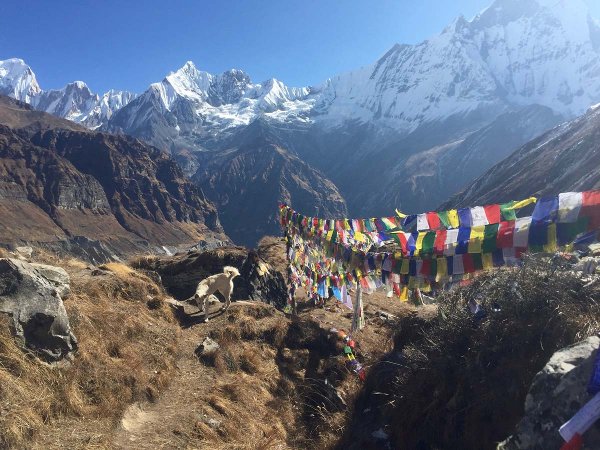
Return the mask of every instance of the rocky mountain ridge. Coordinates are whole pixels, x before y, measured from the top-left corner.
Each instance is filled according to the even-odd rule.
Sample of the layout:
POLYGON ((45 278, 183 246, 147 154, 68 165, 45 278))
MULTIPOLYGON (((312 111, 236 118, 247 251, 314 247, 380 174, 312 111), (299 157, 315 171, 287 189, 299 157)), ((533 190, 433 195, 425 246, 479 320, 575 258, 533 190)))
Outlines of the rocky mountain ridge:
POLYGON ((562 192, 591 190, 600 189, 600 117, 600 109, 594 106, 584 115, 570 122, 566 122, 543 134, 525 145, 491 168, 444 204, 441 208, 467 206, 508 201, 514 199, 526 198, 531 195, 552 195, 562 192))
POLYGON ((227 240, 222 230, 215 208, 192 183, 184 177, 179 167, 168 155, 133 138, 87 131, 67 121, 56 119, 48 114, 31 111, 25 104, 0 96, 0 223, 2 244, 35 243, 59 249, 68 247, 69 240, 85 238, 96 241, 117 256, 153 249, 160 252, 169 247, 191 246, 202 240, 216 241, 227 240))
MULTIPOLYGON (((471 20, 460 17, 438 34, 416 45, 396 45, 373 64, 334 77, 315 87, 292 88, 275 79, 256 84, 242 70, 230 70, 218 76, 198 70, 190 61, 135 98, 120 93, 99 114, 77 114, 89 108, 67 106, 85 103, 84 89, 71 88, 69 101, 55 100, 44 102, 34 75, 30 68, 1 72, 5 64, 0 62, 0 90, 85 125, 134 136, 172 153, 188 175, 204 184, 206 169, 201 166, 208 161, 226 159, 239 136, 252 135, 243 131, 259 120, 277 146, 307 164, 310 171, 322 173, 347 202, 349 213, 354 216, 386 215, 398 207, 409 214, 433 208, 534 137, 583 112, 591 105, 600 101, 600 25, 590 15, 583 0, 498 0, 471 20)), ((231 194, 226 186, 213 184, 206 194, 217 203, 231 194)), ((253 176, 238 171, 230 181, 244 189, 253 176)), ((249 213, 253 224, 265 219, 251 214, 274 206, 264 204, 249 213)), ((279 180, 288 192, 293 191, 289 177, 279 180)), ((271 217, 260 228, 276 227, 271 217)), ((328 211, 340 211, 333 203, 328 203, 328 211)), ((250 149, 250 141, 238 145, 250 149)), ((253 200, 260 204, 266 196, 253 200)))

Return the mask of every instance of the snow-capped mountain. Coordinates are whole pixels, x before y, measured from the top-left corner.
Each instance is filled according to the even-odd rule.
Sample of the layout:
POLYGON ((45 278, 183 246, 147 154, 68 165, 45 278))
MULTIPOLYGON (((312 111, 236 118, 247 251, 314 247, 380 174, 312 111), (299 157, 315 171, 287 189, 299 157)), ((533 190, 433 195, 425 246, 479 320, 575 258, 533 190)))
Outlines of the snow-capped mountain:
POLYGON ((354 118, 362 121, 383 120, 391 127, 413 130, 423 123, 445 119, 455 114, 464 114, 480 109, 493 109, 498 114, 509 108, 534 104, 546 106, 565 116, 579 115, 600 97, 600 26, 590 15, 583 0, 498 0, 471 21, 460 17, 438 35, 417 45, 396 45, 373 65, 331 79, 326 85, 316 106, 329 120, 336 121, 354 118))
POLYGON ((9 96, 16 99, 27 103, 31 102, 33 98, 40 94, 41 90, 37 82, 36 77, 30 67, 25 64, 23 60, 14 58, 3 61, 0 61, 0 94, 9 96))
POLYGON ((297 121, 307 121, 311 109, 315 101, 315 95, 310 88, 292 88, 275 79, 271 79, 259 84, 252 83, 249 76, 241 70, 230 70, 218 75, 198 70, 192 62, 188 61, 182 68, 169 74, 160 82, 152 84, 147 90, 115 115, 107 124, 107 128, 112 131, 120 131, 146 139, 161 147, 174 149, 199 145, 198 139, 211 140, 235 128, 248 125, 254 120, 263 116, 280 122, 297 121))
MULTIPOLYGON (((498 0, 470 21, 461 16, 439 34, 417 45, 395 45, 375 63, 327 80, 320 86, 291 88, 275 78, 255 85, 242 70, 231 70, 218 75, 198 70, 191 61, 150 86, 120 118, 119 125, 126 131, 130 128, 139 129, 140 111, 145 111, 143 103, 152 103, 159 113, 178 112, 181 101, 189 102, 197 123, 206 128, 218 127, 217 131, 247 124, 261 115, 281 122, 304 121, 338 125, 352 119, 367 123, 379 122, 395 130, 412 131, 422 124, 480 110, 493 112, 497 115, 508 109, 539 104, 567 117, 579 115, 600 98, 600 24, 591 17, 583 0, 498 0)), ((48 91, 44 97, 32 71, 22 60, 10 59, 0 63, 0 92, 30 103, 39 108, 84 123, 90 112, 99 104, 103 120, 108 120, 113 112, 127 105, 134 97, 131 93, 111 92, 94 98, 94 108, 86 107, 93 95, 82 82, 75 82, 58 91, 48 91)))
POLYGON ((37 109, 84 125, 90 128, 96 128, 107 122, 115 111, 119 110, 133 99, 135 95, 129 92, 112 90, 102 95, 94 94, 83 81, 77 81, 68 84, 62 89, 45 91, 41 89, 32 70, 23 60, 14 58, 0 62, 0 93, 30 104, 37 109))
POLYGON ((59 91, 42 92, 28 66, 11 60, 0 63, 0 92, 31 103, 35 107, 96 128, 133 135, 175 154, 189 175, 193 175, 207 158, 197 152, 220 152, 245 145, 237 141, 247 126, 260 119, 262 128, 270 128, 269 141, 297 156, 332 180, 346 199, 351 213, 371 216, 388 213, 398 207, 410 213, 432 208, 536 135, 582 113, 592 104, 600 102, 600 24, 591 17, 583 0, 498 0, 471 20, 460 17, 435 36, 416 45, 396 45, 371 65, 330 78, 319 86, 292 88, 275 79, 256 84, 242 70, 232 70, 216 75, 201 71, 190 61, 136 97, 127 93, 109 93, 102 97, 93 95, 82 82, 74 83, 59 91))

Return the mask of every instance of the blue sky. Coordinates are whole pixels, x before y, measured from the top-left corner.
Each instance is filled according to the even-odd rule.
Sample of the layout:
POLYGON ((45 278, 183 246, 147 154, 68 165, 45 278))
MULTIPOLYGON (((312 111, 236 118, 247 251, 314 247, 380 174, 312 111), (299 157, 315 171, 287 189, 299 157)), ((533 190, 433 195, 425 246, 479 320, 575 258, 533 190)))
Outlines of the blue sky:
MULTIPOLYGON (((83 80, 97 93, 113 88, 141 92, 152 82, 161 80, 167 73, 180 67, 188 60, 194 61, 198 68, 216 73, 232 68, 244 69, 255 82, 275 76, 289 85, 300 86, 320 83, 328 77, 373 62, 395 43, 416 43, 438 32, 460 14, 470 18, 490 4, 490 0, 157 0, 0 0, 0 59, 19 56, 31 65, 43 89, 58 88, 72 80, 83 80)), ((595 17, 600 18, 600 0, 587 0, 595 17)))

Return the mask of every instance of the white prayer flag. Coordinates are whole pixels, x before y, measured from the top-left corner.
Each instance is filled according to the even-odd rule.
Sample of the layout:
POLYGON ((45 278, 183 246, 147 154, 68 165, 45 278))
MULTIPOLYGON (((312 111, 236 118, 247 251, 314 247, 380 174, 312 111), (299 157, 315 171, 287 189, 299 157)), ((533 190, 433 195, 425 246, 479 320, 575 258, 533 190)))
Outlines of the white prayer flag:
POLYGON ((478 226, 482 226, 487 225, 489 224, 485 210, 482 206, 472 207, 471 210, 472 225, 473 227, 478 226))
POLYGON ((600 393, 598 393, 588 402, 568 421, 560 427, 559 432, 560 434, 566 442, 570 441, 576 433, 583 435, 600 417, 600 393))
POLYGON ((559 199, 558 222, 561 223, 573 223, 577 221, 581 207, 582 207, 583 196, 581 192, 571 192, 567 193, 563 193, 559 194, 559 199))

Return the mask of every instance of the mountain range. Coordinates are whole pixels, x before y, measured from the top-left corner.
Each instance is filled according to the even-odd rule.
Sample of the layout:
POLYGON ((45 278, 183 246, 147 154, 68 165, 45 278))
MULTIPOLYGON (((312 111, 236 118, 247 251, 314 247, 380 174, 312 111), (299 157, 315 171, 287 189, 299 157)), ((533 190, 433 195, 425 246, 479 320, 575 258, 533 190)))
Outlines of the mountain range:
POLYGON ((83 82, 72 83, 60 90, 42 91, 31 68, 18 58, 0 62, 0 93, 90 128, 134 136, 172 154, 188 176, 197 183, 221 213, 225 231, 240 243, 252 244, 260 234, 276 232, 275 210, 276 197, 290 201, 295 208, 311 214, 317 205, 321 215, 388 215, 397 207, 408 213, 431 210, 533 138, 583 113, 593 104, 600 102, 600 24, 591 17, 583 0, 498 0, 471 20, 460 17, 435 36, 416 45, 397 44, 373 64, 330 78, 317 86, 293 88, 275 79, 255 84, 245 72, 236 69, 215 75, 197 69, 191 61, 138 95, 117 91, 94 95, 83 82))
POLYGON ((215 206, 203 195, 199 188, 187 179, 177 164, 165 153, 134 138, 91 131, 75 123, 33 110, 28 104, 0 95, 0 242, 3 246, 22 245, 35 245, 66 253, 75 253, 89 260, 101 261, 110 258, 146 252, 167 252, 196 245, 202 241, 215 246, 229 241, 223 232, 215 206))

